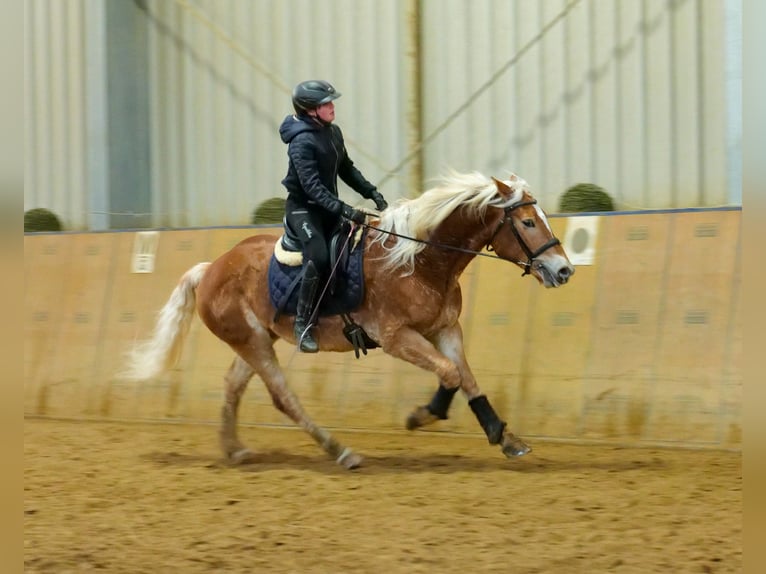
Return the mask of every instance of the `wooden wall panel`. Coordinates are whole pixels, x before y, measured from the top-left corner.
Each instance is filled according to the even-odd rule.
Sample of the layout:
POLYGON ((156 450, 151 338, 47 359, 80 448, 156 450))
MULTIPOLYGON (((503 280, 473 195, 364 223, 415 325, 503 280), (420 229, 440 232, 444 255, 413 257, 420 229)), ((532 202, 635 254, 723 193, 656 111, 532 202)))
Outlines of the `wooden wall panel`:
POLYGON ((25 386, 25 413, 46 414, 49 401, 50 381, 55 375, 56 350, 61 347, 61 333, 63 324, 70 311, 61 304, 61 294, 66 287, 69 275, 64 269, 71 258, 70 253, 73 243, 68 236, 52 235, 42 235, 37 237, 25 236, 24 248, 25 254, 25 354, 24 366, 25 386))
MULTIPOLYGON (((114 245, 112 255, 113 261, 109 304, 104 307, 102 338, 99 342, 99 360, 96 366, 92 383, 94 390, 90 395, 88 405, 88 414, 96 417, 133 419, 141 416, 138 406, 137 399, 144 386, 125 382, 118 374, 125 369, 125 355, 135 341, 147 337, 151 331, 156 313, 163 303, 164 295, 152 273, 131 273, 131 268, 135 237, 135 233, 126 232, 114 234, 99 234, 102 238, 111 237, 114 245)), ((158 383, 146 383, 151 386, 158 383)))
POLYGON ((653 373, 654 385, 652 399, 655 405, 650 422, 649 437, 655 439, 708 443, 717 441, 721 377, 727 344, 729 320, 732 315, 732 291, 736 269, 740 214, 734 211, 713 212, 674 213, 672 224, 672 246, 662 291, 662 313, 659 320, 656 363, 653 373))
MULTIPOLYGON (((582 408, 582 377, 585 369, 592 327, 592 317, 596 294, 597 266, 579 266, 569 284, 554 290, 533 289, 529 305, 530 310, 526 327, 519 387, 513 419, 514 432, 550 436, 565 436, 576 435, 582 408)), ((565 237, 566 219, 555 218, 551 223, 557 237, 565 237)))
MULTIPOLYGON (((467 357, 482 389, 513 431, 523 436, 605 440, 621 443, 650 444, 663 443, 734 448, 741 446, 742 359, 742 282, 739 210, 704 210, 601 216, 594 265, 580 265, 569 285, 548 291, 507 263, 478 257, 461 278, 464 296, 463 323, 467 357)), ((159 380, 134 385, 120 378, 124 355, 134 341, 149 337, 156 315, 184 272, 200 261, 210 261, 242 239, 256 233, 276 233, 271 227, 160 231, 154 273, 131 272, 134 232, 25 236, 25 414, 77 418, 218 422, 223 393, 223 378, 234 354, 195 317, 179 368, 159 380)), ((413 407, 427 403, 436 388, 436 377, 375 350, 357 360, 352 353, 303 355, 281 340, 275 348, 292 386, 315 421, 328 427, 400 430, 413 407)), ((262 383, 254 377, 241 405, 241 424, 292 424, 274 408, 262 383)), ((462 395, 456 398, 449 419, 428 429, 433 432, 481 433, 462 395)), ((563 238, 568 218, 553 218, 554 231, 563 238)))
POLYGON ((594 324, 587 368, 584 375, 582 433, 592 438, 610 438, 624 435, 639 440, 644 433, 651 406, 650 398, 656 347, 657 327, 659 319, 663 279, 666 270, 670 214, 659 214, 654 216, 632 215, 602 218, 597 304, 594 308, 594 324))
POLYGON ((34 346, 33 357, 36 362, 41 355, 45 357, 38 385, 37 413, 51 416, 84 415, 97 359, 97 349, 101 334, 103 311, 109 300, 113 236, 80 234, 63 236, 57 247, 47 254, 52 258, 46 274, 37 280, 51 285, 40 313, 51 313, 44 330, 50 330, 34 346), (49 311, 55 306, 61 309, 61 313, 49 311), (45 346, 45 351, 41 353, 41 345, 45 346))

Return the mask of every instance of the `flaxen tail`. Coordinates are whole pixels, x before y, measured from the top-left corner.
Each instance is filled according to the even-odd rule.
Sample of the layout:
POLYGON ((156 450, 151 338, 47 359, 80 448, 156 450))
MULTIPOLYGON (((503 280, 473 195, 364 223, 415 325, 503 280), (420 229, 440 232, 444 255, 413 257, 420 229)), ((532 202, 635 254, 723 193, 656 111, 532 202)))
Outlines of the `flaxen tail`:
POLYGON ((195 313, 196 295, 195 291, 210 264, 208 261, 196 265, 187 271, 181 278, 166 303, 159 312, 157 321, 152 336, 148 339, 137 344, 128 354, 127 369, 120 375, 128 380, 141 381, 154 378, 171 369, 178 363, 190 325, 195 313))

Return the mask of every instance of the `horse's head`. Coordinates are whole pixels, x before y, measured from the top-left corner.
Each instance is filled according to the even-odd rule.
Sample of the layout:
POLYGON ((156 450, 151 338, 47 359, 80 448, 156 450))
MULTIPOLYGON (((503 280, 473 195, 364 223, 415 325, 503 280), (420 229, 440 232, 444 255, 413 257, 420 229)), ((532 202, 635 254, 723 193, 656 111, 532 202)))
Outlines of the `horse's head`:
POLYGON ((507 183, 493 178, 499 195, 507 201, 499 207, 503 212, 487 245, 489 249, 495 251, 499 257, 514 262, 524 270, 524 275, 531 274, 546 287, 557 287, 566 283, 575 271, 560 242, 553 233, 545 214, 529 191, 526 182, 513 174, 507 183))

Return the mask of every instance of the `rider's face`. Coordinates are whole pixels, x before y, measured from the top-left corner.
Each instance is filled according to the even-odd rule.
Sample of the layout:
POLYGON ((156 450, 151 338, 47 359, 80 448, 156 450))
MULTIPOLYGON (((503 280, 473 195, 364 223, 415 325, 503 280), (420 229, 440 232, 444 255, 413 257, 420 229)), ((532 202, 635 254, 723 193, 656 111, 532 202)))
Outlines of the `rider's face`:
POLYGON ((335 102, 331 101, 321 105, 313 111, 316 111, 316 116, 326 123, 330 123, 334 121, 335 117, 335 108, 334 103, 335 102))

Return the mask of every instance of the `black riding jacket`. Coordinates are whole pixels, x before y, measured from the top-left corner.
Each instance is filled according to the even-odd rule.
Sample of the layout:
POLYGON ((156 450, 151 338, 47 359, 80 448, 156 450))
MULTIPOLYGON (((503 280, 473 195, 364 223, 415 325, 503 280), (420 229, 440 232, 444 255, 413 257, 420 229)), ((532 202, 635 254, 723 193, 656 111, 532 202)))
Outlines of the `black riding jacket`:
POLYGON ((337 180, 338 175, 348 185, 363 197, 370 199, 376 187, 364 178, 348 156, 340 128, 332 124, 326 125, 310 116, 304 115, 293 115, 285 118, 279 129, 282 141, 288 144, 289 165, 287 174, 282 183, 287 190, 291 200, 297 204, 309 206, 315 204, 336 215, 340 215, 344 204, 338 197, 337 180))

